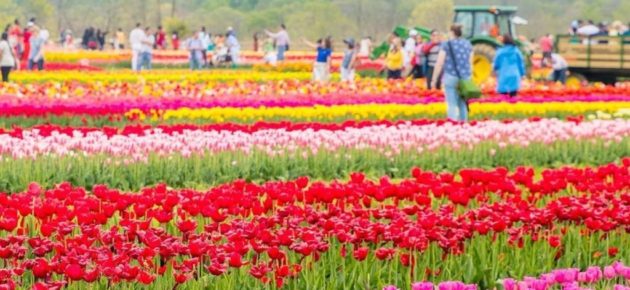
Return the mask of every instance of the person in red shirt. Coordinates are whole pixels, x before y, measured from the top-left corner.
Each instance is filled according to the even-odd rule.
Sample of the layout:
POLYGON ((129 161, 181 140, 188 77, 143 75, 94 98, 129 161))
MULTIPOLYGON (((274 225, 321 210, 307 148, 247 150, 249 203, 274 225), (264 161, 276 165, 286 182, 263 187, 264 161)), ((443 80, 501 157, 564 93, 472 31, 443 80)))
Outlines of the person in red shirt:
POLYGON ((18 57, 18 59, 21 55, 23 47, 23 32, 18 19, 16 19, 13 24, 10 28, 8 32, 9 36, 9 42, 10 44, 13 48, 16 53, 17 51, 18 57))
POLYGON ((23 61, 27 61, 30 53, 30 39, 32 35, 31 28, 33 25, 29 23, 29 25, 24 29, 23 36, 23 46, 24 48, 22 53, 22 57, 21 57, 23 61))
POLYGON ((156 34, 156 41, 155 43, 157 48, 162 50, 166 49, 166 35, 162 27, 163 26, 158 26, 158 30, 156 34))
POLYGON ((174 50, 178 50, 179 48, 180 42, 178 34, 178 32, 173 32, 171 39, 172 43, 172 46, 174 50))
POLYGON ((551 61, 551 57, 553 50, 553 40, 551 35, 549 34, 544 35, 539 41, 539 45, 542 52, 542 54, 541 67, 545 67, 548 61, 551 61))

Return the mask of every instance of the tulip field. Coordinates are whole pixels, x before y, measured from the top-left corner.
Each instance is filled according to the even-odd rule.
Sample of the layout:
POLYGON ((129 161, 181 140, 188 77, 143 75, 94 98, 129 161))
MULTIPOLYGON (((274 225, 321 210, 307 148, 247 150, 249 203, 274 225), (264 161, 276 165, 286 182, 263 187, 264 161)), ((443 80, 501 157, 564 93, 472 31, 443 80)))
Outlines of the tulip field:
MULTIPOLYGON (((121 70, 74 68, 75 62, 116 62, 128 56, 95 53, 50 56, 64 69, 45 72, 14 72, 11 83, 0 84, 0 289, 332 289, 435 290, 492 289, 518 290, 587 289, 630 289, 630 82, 609 86, 597 84, 574 88, 528 80, 516 99, 494 93, 492 80, 483 87, 484 97, 470 102, 470 121, 464 124, 447 120, 443 92, 426 89, 424 80, 389 81, 366 77, 351 84, 338 82, 336 73, 331 84, 312 83, 310 73, 291 62, 281 69, 258 64, 246 69, 217 69, 198 72, 170 69, 139 73, 121 70)), ((179 59, 180 55, 163 55, 164 60, 179 59)), ((294 54, 289 57, 300 62, 305 56, 294 54)))

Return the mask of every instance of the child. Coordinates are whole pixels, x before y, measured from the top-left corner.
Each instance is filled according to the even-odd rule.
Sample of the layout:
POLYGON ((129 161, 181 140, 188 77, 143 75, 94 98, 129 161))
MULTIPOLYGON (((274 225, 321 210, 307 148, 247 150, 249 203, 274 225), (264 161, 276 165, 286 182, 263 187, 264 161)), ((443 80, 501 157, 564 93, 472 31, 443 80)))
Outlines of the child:
POLYGON ((265 64, 269 64, 275 66, 277 63, 277 53, 275 53, 274 44, 273 39, 270 38, 266 40, 265 41, 263 45, 264 60, 265 64))

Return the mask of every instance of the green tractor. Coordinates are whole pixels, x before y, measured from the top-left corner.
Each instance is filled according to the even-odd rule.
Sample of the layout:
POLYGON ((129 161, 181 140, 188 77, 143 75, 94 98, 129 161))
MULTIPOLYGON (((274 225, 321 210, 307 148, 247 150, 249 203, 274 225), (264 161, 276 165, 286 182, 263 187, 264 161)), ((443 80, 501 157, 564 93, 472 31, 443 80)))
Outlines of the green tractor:
MULTIPOLYGON (((523 46, 520 42, 516 33, 515 23, 517 8, 510 6, 456 6, 454 10, 455 14, 454 23, 460 23, 463 27, 463 37, 469 39, 473 45, 474 49, 473 66, 473 80, 479 84, 484 82, 492 75, 492 63, 497 49, 502 46, 498 38, 504 34, 508 34, 512 36, 523 52, 523 46)), ((385 42, 373 50, 371 58, 375 59, 387 53, 389 45, 385 42)), ((397 27, 393 32, 403 39, 407 37, 409 29, 402 27, 397 27)), ((430 34, 430 30, 426 28, 419 27, 415 28, 423 38, 428 39, 430 34)), ((523 53, 527 63, 531 64, 528 53, 523 53)))

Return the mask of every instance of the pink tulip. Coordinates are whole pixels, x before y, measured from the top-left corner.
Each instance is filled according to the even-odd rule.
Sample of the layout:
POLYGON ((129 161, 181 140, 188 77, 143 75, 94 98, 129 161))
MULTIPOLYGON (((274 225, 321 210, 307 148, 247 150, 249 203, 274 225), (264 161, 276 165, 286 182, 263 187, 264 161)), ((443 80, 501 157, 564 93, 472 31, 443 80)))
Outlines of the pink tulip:
POLYGON ((603 274, 606 279, 612 279, 616 277, 617 275, 617 273, 613 267, 614 266, 606 266, 604 269, 603 274))
POLYGON ((98 130, 86 134, 75 131, 71 134, 54 133, 47 135, 40 135, 37 129, 23 131, 21 136, 16 137, 9 134, 0 134, 0 154, 14 159, 37 158, 42 155, 69 156, 85 156, 105 154, 109 157, 126 157, 130 159, 125 163, 144 162, 148 160, 148 153, 154 153, 160 156, 178 155, 188 158, 211 153, 230 152, 248 154, 261 151, 270 156, 294 154, 305 156, 316 155, 321 150, 330 153, 342 154, 344 150, 357 150, 370 149, 392 158, 414 150, 420 154, 430 153, 444 147, 453 149, 474 148, 482 143, 498 143, 496 148, 487 149, 491 156, 509 146, 526 147, 532 144, 548 144, 568 140, 584 141, 591 140, 613 140, 619 136, 630 136, 630 120, 606 120, 578 123, 549 119, 538 121, 521 121, 505 124, 498 121, 482 121, 473 126, 466 126, 447 123, 442 126, 402 124, 394 126, 370 126, 358 128, 350 127, 338 130, 302 130, 266 129, 248 133, 239 131, 185 130, 180 133, 166 133, 159 129, 150 129, 141 134, 122 134, 110 136, 98 130))
POLYGON ((588 267, 586 271, 585 270, 586 280, 583 282, 590 283, 596 283, 600 280, 602 279, 603 275, 601 268, 596 266, 591 266, 593 267, 588 267))
POLYGON ((556 282, 561 284, 566 283, 571 283, 576 281, 577 280, 577 276, 579 272, 579 269, 573 268, 569 269, 564 269, 556 270, 552 271, 552 274, 554 274, 556 282))
POLYGON ((434 288, 434 287, 433 283, 429 282, 416 282, 411 285, 411 290, 433 290, 434 288))
POLYGON ((517 285, 517 284, 516 280, 509 278, 503 280, 503 283, 502 283, 505 289, 506 290, 518 290, 517 285))

